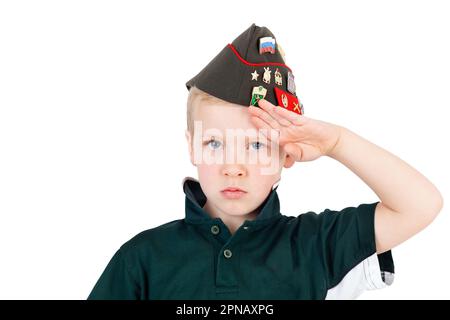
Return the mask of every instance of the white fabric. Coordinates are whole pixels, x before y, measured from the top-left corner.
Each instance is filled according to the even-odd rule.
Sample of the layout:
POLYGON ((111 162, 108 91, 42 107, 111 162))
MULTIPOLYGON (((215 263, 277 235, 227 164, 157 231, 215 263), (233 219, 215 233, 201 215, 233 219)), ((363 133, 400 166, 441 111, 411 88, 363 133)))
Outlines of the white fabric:
POLYGON ((364 260, 348 272, 338 285, 328 290, 325 300, 331 300, 354 299, 356 298, 366 290, 371 290, 384 288, 392 283, 393 274, 385 272, 385 275, 389 276, 390 281, 384 282, 382 276, 382 271, 381 271, 378 259, 377 254, 375 253, 364 260))

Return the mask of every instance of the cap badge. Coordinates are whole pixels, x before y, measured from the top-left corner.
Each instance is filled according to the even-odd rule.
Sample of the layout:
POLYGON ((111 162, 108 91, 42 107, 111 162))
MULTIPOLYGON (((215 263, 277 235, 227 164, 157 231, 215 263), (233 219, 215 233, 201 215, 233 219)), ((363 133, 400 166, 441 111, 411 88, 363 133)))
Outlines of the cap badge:
POLYGON ((288 106, 288 100, 286 94, 282 93, 284 94, 281 94, 281 98, 282 104, 286 109, 288 106))
POLYGON ((274 91, 275 89, 275 94, 278 104, 283 107, 290 111, 292 111, 298 114, 303 114, 301 108, 299 108, 300 103, 299 102, 297 97, 296 96, 282 90, 275 86, 274 91))
POLYGON ((282 76, 278 69, 279 68, 277 68, 274 75, 275 79, 275 82, 276 84, 281 86, 282 84, 282 76))
POLYGON ((302 103, 300 101, 300 107, 299 109, 299 104, 294 102, 293 101, 294 106, 293 111, 294 111, 302 115, 304 114, 304 108, 302 103))
POLYGON ((288 72, 288 78, 287 89, 290 93, 295 94, 296 90, 296 88, 294 80, 294 76, 289 70, 288 72))
POLYGON ((256 70, 252 73, 251 72, 252 77, 252 81, 255 80, 257 81, 260 74, 258 74, 256 70))
POLYGON ((270 68, 268 67, 264 67, 265 72, 264 70, 263 80, 265 83, 270 84, 271 72, 270 68))
POLYGON ((272 54, 275 54, 275 39, 272 37, 263 37, 259 39, 259 54, 263 54, 268 52, 272 54))
POLYGON ((258 87, 253 87, 252 94, 251 102, 250 105, 257 106, 258 101, 266 96, 267 90, 262 86, 256 86, 258 87))

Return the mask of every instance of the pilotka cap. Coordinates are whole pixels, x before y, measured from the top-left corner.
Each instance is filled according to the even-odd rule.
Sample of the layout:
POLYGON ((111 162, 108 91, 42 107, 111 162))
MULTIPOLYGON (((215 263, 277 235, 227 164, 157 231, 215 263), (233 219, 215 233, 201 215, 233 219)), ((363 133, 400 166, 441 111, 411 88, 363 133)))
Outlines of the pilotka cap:
POLYGON ((275 105, 283 107, 299 114, 304 114, 304 109, 297 96, 293 70, 285 64, 283 51, 272 32, 268 28, 256 26, 254 23, 231 43, 227 44, 198 74, 187 82, 186 86, 189 91, 194 86, 211 95, 231 103, 247 106, 253 105, 258 107, 257 100, 263 98, 275 105))

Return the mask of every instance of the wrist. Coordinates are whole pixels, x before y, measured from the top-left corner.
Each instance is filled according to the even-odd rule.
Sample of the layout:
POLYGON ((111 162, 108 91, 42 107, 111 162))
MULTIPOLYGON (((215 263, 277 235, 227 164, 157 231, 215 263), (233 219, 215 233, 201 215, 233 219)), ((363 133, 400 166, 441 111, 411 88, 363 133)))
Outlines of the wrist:
POLYGON ((334 145, 327 153, 326 155, 334 159, 336 159, 339 155, 344 145, 349 132, 347 128, 337 125, 336 126, 338 134, 338 136, 334 145))

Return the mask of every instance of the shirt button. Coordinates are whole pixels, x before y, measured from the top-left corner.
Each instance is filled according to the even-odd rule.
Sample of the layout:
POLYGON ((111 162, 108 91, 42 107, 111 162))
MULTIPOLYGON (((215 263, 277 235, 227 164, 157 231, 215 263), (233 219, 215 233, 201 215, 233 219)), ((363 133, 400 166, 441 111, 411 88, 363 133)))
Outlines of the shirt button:
POLYGON ((213 225, 211 228, 211 232, 215 235, 219 234, 220 230, 218 226, 217 225, 213 225))
POLYGON ((225 258, 229 259, 230 257, 231 259, 232 254, 231 250, 227 249, 225 251, 224 249, 224 254, 225 258))

